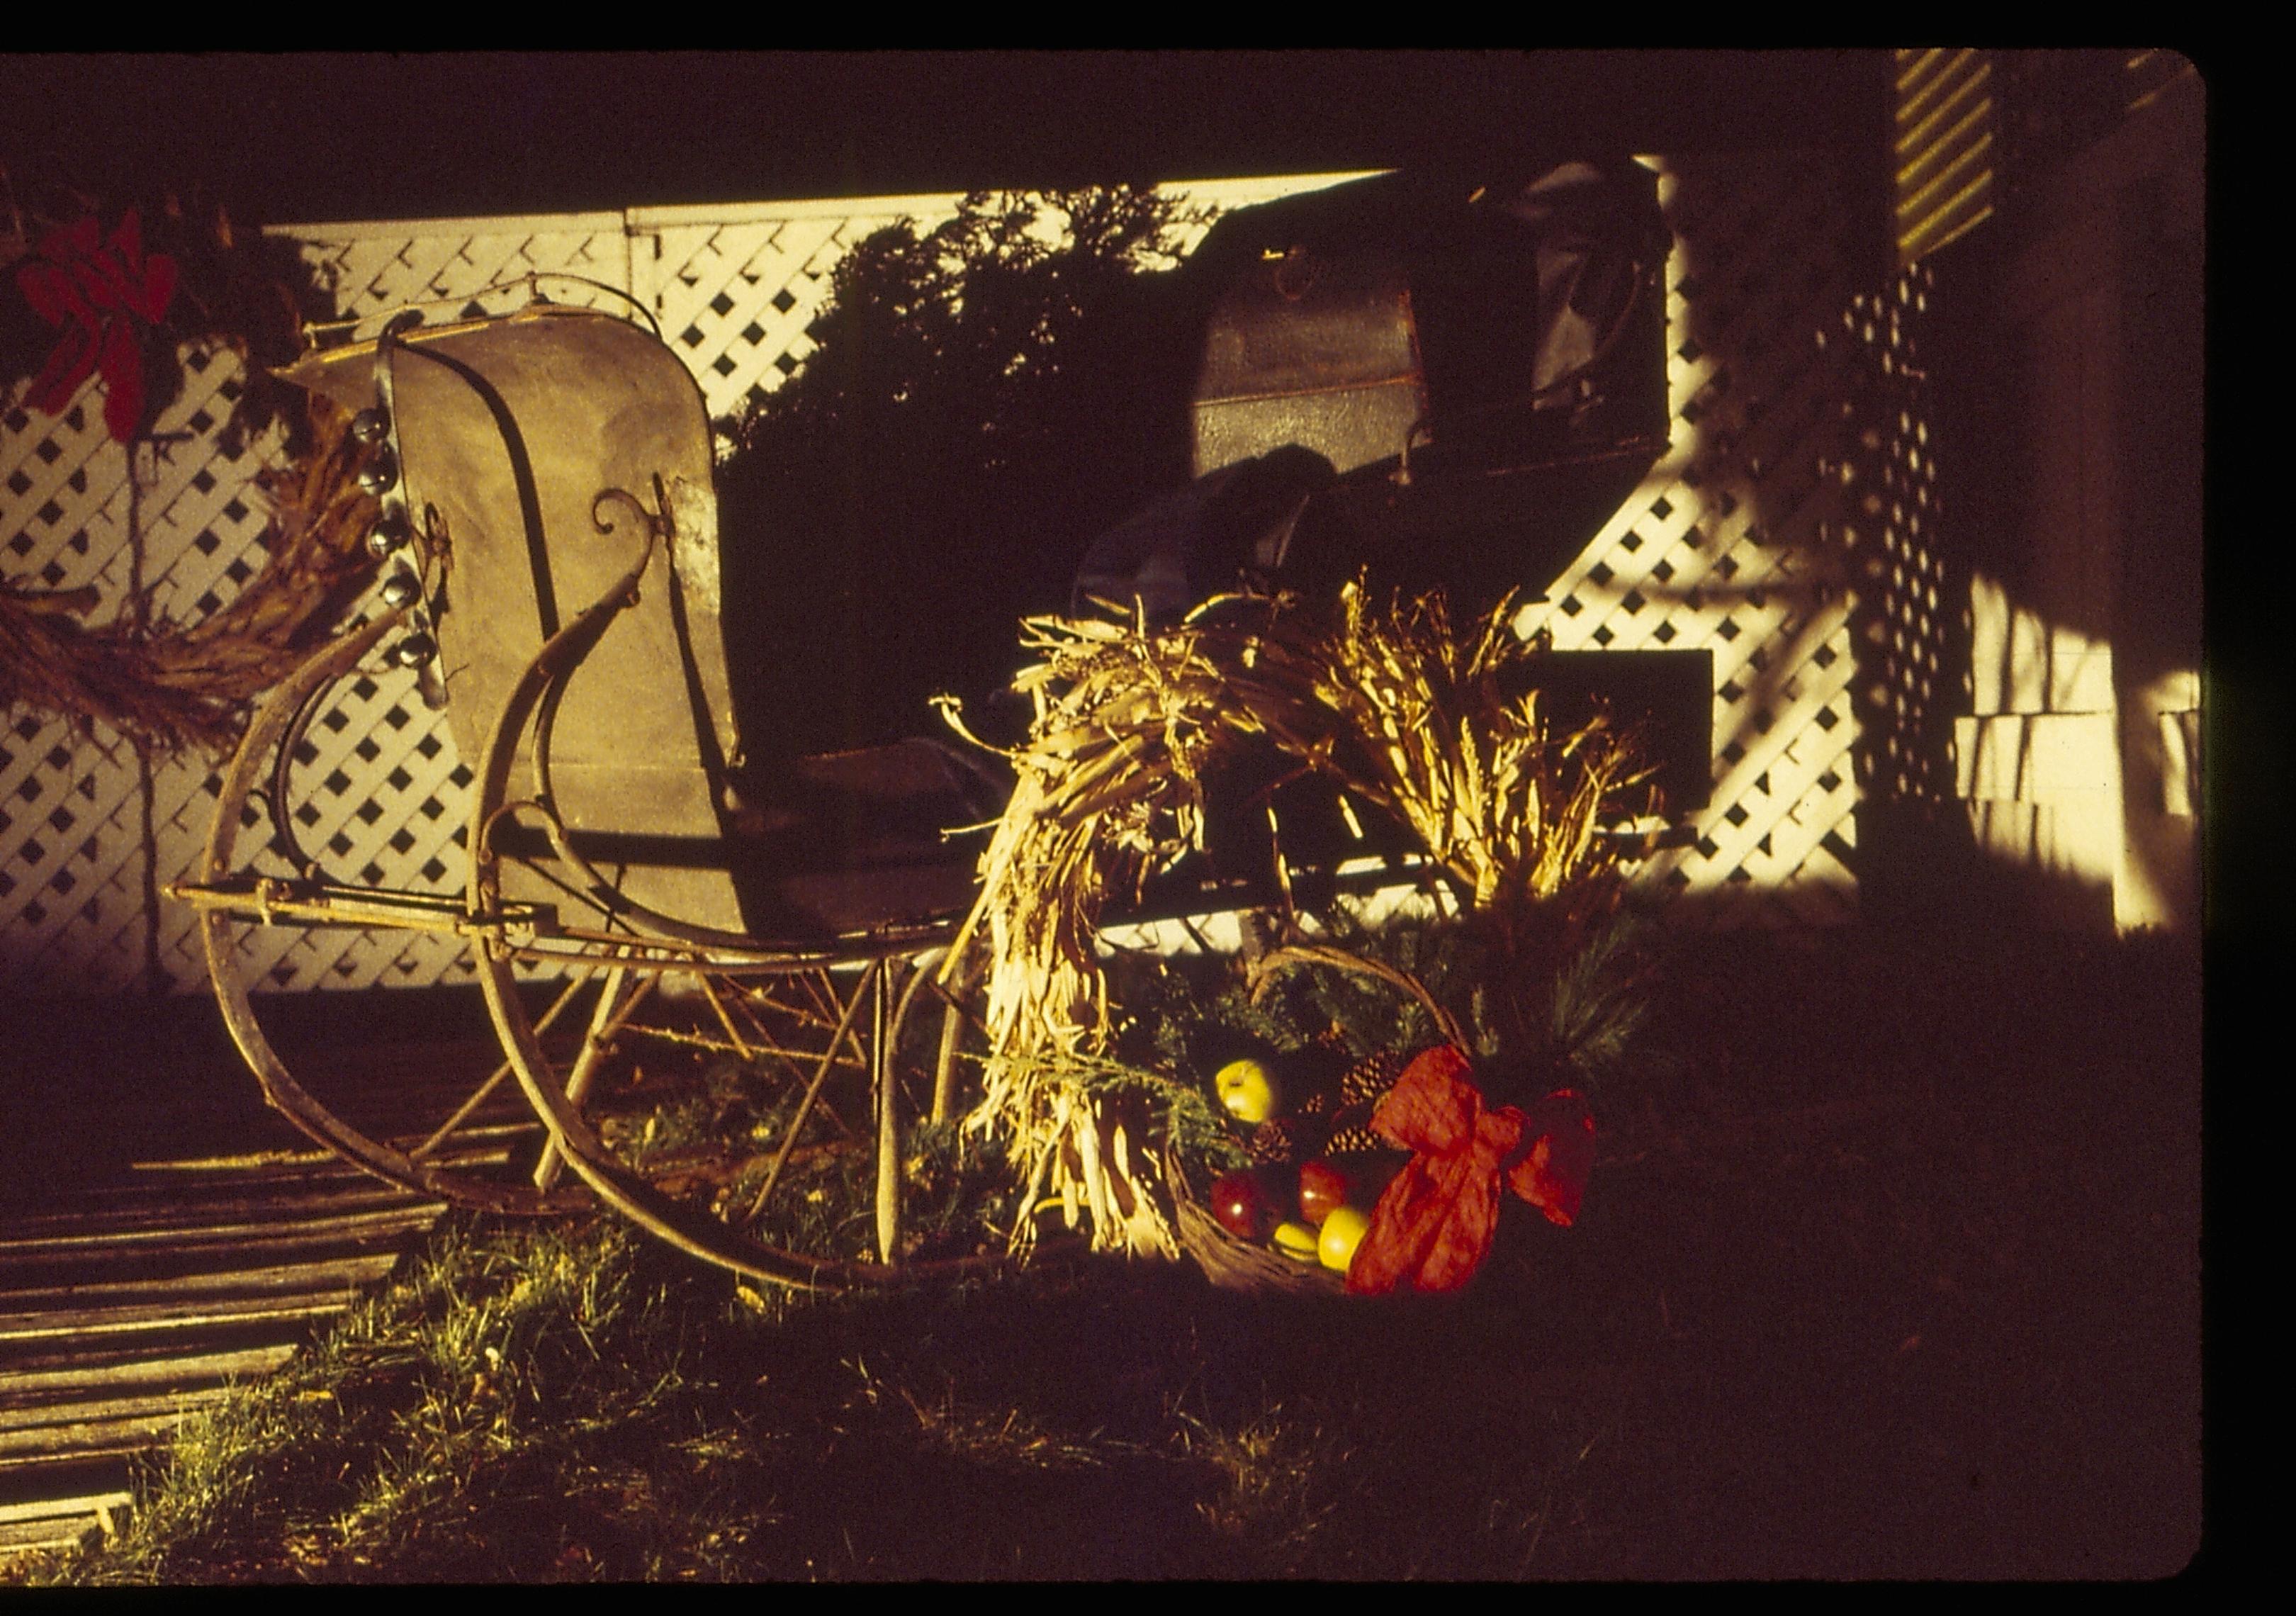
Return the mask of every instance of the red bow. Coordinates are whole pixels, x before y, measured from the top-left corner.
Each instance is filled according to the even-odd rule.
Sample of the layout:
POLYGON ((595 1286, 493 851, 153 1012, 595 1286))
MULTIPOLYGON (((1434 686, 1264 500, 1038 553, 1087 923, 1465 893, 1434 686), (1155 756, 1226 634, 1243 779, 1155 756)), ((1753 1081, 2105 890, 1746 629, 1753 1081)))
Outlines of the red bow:
POLYGON ((94 215, 49 232, 34 257, 18 268, 17 283, 33 309, 63 333, 36 381, 28 401, 49 415, 62 413, 81 384, 99 369, 106 384, 105 422, 115 440, 127 442, 142 423, 144 393, 138 322, 155 324, 164 317, 176 289, 178 267, 171 256, 143 253, 138 214, 130 210, 105 242, 94 215))
POLYGON ((1467 1078, 1471 1063, 1457 1048, 1443 1045, 1417 1055, 1373 1113, 1373 1130, 1415 1154, 1382 1194, 1349 1272, 1347 1288, 1353 1294, 1382 1294, 1401 1288, 1427 1292, 1450 1292, 1463 1287, 1483 1262, 1493 1241, 1502 1180, 1555 1223, 1567 1226, 1576 1218, 1594 1160, 1594 1120, 1582 1096, 1568 1089, 1550 1094, 1526 1112, 1512 1105, 1486 1110, 1480 1091, 1467 1078))

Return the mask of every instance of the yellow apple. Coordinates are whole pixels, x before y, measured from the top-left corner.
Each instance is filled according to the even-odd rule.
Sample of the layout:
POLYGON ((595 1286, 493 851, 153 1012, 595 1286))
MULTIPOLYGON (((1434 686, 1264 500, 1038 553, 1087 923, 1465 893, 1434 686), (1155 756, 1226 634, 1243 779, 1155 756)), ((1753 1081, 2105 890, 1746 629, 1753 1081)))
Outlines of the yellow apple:
POLYGON ((1304 1263, 1316 1260, 1318 1254, 1318 1238, 1316 1231, 1301 1223, 1287 1221, 1276 1226, 1272 1236, 1272 1243, 1276 1251, 1284 1257, 1304 1263))
POLYGON ((1317 1256, 1323 1266, 1345 1274, 1369 1226, 1369 1216, 1358 1208, 1342 1205, 1331 1210, 1323 1222, 1317 1243, 1317 1256))
POLYGON ((1280 1109, 1280 1087, 1273 1071, 1260 1060, 1248 1057, 1232 1061, 1219 1068, 1214 1078, 1214 1089, 1224 1108, 1240 1121, 1254 1125, 1267 1120, 1280 1109))

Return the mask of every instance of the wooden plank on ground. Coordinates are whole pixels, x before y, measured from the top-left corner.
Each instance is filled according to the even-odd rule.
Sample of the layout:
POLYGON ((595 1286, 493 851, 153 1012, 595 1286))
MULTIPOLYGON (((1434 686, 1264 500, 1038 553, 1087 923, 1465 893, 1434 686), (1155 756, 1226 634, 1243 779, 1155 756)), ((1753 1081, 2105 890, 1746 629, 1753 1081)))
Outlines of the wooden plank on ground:
POLYGON ((245 1223, 13 1239, 0 1235, 0 1286, 18 1288, 20 1276, 63 1267, 90 1275, 146 1265, 181 1269, 200 1267, 215 1269, 261 1266, 264 1257, 399 1242, 409 1233, 428 1228, 439 1214, 435 1204, 420 1204, 266 1225, 245 1223))
MULTIPOLYGON (((50 1341, 104 1334, 166 1335, 186 1333, 208 1325, 256 1320, 305 1321, 344 1311, 358 1295, 354 1287, 331 1292, 194 1299, 191 1300, 0 1316, 0 1342, 50 1341)), ((377 1267, 372 1277, 380 1278, 390 1264, 377 1267)))
POLYGON ((398 1259, 394 1251, 325 1260, 197 1273, 157 1279, 104 1281, 37 1289, 0 1291, 0 1339, 6 1339, 10 1322, 46 1314, 97 1313, 181 1301, 197 1308, 225 1300, 343 1292, 384 1278, 398 1259))
POLYGON ((0 1410, 0 1454, 32 1440, 41 1431, 68 1431, 137 1423, 150 1425, 172 1424, 186 1411, 221 1400, 234 1390, 228 1383, 180 1388, 161 1392, 0 1410))
MULTIPOLYGON (((283 1366, 322 1321, 340 1316, 392 1269, 446 1208, 323 1152, 268 1146, 268 1130, 257 1130, 241 1153, 119 1161, 80 1180, 78 1167, 53 1158, 17 1168, 0 1191, 0 1557, 76 1544, 93 1531, 111 1531, 128 1504, 129 1462, 167 1443, 186 1417, 283 1366)), ((431 1159, 455 1167, 504 1161, 538 1131, 530 1116, 483 1116, 431 1159)), ((230 1151, 234 1141, 209 1128, 194 1149, 230 1151)))
POLYGON ((106 1394, 122 1395, 258 1379, 277 1369, 298 1350, 292 1342, 276 1342, 244 1349, 162 1358, 137 1358, 107 1363, 82 1364, 17 1372, 0 1371, 0 1409, 53 1404, 65 1399, 106 1394))
POLYGON ((162 1240, 203 1231, 255 1235, 299 1218, 318 1218, 381 1210, 402 1210, 413 1206, 440 1210, 439 1203, 423 1202, 374 1179, 295 1195, 278 1194, 258 1197, 210 1197, 203 1202, 156 1196, 147 1204, 93 1209, 78 1213, 46 1213, 0 1221, 0 1249, 19 1241, 90 1239, 149 1231, 162 1240))

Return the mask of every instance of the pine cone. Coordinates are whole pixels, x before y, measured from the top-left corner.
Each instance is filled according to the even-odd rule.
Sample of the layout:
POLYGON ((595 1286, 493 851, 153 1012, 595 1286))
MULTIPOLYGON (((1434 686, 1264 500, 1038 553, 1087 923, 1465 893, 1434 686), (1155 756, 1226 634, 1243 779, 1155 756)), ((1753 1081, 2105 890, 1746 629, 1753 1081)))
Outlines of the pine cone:
POLYGON ((1344 1073, 1339 1085, 1339 1097, 1341 1107, 1374 1106, 1400 1076, 1406 1063, 1401 1054, 1382 1051, 1367 1055, 1344 1073))
POLYGON ((1304 1119, 1294 1115, 1269 1119, 1260 1123, 1250 1139, 1250 1150, 1255 1163, 1261 1166, 1291 1164, 1317 1153, 1320 1131, 1304 1119))
POLYGON ((1332 1130, 1324 1149, 1329 1155, 1387 1150, 1392 1146, 1370 1128, 1370 1119, 1378 1103, 1392 1087, 1406 1063, 1402 1054, 1378 1051, 1358 1062, 1342 1076, 1330 1119, 1332 1130))

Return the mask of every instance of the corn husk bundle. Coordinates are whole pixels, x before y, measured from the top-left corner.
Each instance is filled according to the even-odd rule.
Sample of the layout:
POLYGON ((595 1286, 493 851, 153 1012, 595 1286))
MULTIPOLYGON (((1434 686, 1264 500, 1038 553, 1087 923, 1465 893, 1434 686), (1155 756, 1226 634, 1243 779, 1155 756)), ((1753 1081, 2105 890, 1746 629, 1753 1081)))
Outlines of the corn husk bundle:
MULTIPOLYGON (((1641 761, 1636 743, 1599 712, 1583 726, 1559 733, 1549 724, 1536 681, 1537 650, 1513 633, 1512 599, 1456 632, 1441 595, 1376 603, 1360 587, 1342 591, 1336 626, 1322 639, 1310 718, 1322 731, 1299 739, 1279 731, 1285 750, 1318 757, 1333 778, 1398 818, 1465 898, 1465 923, 1489 957, 1479 1019, 1499 1044, 1520 1050, 1540 1041, 1533 1029, 1550 983, 1620 897, 1618 844, 1602 833, 1652 772, 1641 761)), ((1270 713, 1271 727, 1290 716, 1281 708, 1270 713)))
MULTIPOLYGON (((986 1095, 970 1120, 975 1129, 1006 1133, 1032 1208, 1046 1193, 1060 1197, 1071 1224, 1088 1208, 1095 1248, 1175 1254, 1172 1231, 1147 1190, 1148 1162, 1119 1125, 1105 1120, 1073 1070, 1103 1053, 1110 1027, 1105 984, 1095 942, 1105 906, 1201 844, 1204 771, 1250 714, 1234 701, 1227 671, 1244 652, 1233 632, 1194 625, 1153 633, 1141 620, 1070 620, 1044 617, 1025 623, 1023 647, 1043 659, 1014 680, 1037 708, 1029 742, 1012 754, 1018 783, 981 861, 982 892, 951 947, 947 972, 953 976, 969 945, 984 944, 988 952, 986 1095)), ((1021 1218, 1015 1236, 1025 1243, 1032 1220, 1021 1218)))
POLYGON ((949 953, 949 976, 971 946, 988 951, 986 1091, 969 1125, 1006 1136, 1030 1207, 1050 1194, 1075 1218, 1088 1210, 1095 1249, 1172 1254, 1175 1231, 1156 1194, 1152 1156, 1095 1103, 1082 1073, 1105 1052, 1111 1023, 1095 939, 1106 909, 1202 844, 1205 777, 1226 752, 1255 738, 1396 816, 1480 910, 1497 915, 1602 879, 1612 860, 1597 833, 1622 792, 1641 779, 1629 746, 1601 720, 1565 737, 1550 736, 1535 693, 1510 698, 1503 677, 1536 653, 1512 632, 1512 602, 1503 603, 1464 636, 1454 634, 1440 595, 1379 603, 1360 584, 1343 590, 1335 612, 1316 612, 1292 598, 1223 597, 1174 628, 1152 629, 1137 618, 1029 619, 1022 644, 1041 659, 1014 682, 1037 708, 1029 741, 1008 754, 1020 782, 981 860, 981 892, 949 953))
POLYGON ((371 576, 375 564, 363 546, 377 506, 356 482, 356 472, 370 452, 350 438, 345 412, 314 406, 315 449, 265 480, 263 490, 275 510, 264 567, 230 603, 189 627, 146 621, 144 602, 130 600, 110 622, 91 628, 79 621, 97 603, 94 590, 26 591, 0 581, 0 709, 23 705, 62 717, 78 726, 102 723, 154 751, 226 750, 241 733, 243 703, 283 677, 303 660, 371 576))
MULTIPOLYGON (((1608 864, 1597 840, 1605 814, 1627 789, 1648 776, 1628 745, 1601 717, 1567 736, 1550 736, 1535 687, 1511 700, 1505 693, 1506 676, 1538 654, 1512 630, 1513 602, 1504 602, 1463 636, 1455 634, 1440 594, 1375 608, 1360 587, 1342 591, 1339 624, 1318 645, 1322 655, 1309 718, 1321 732, 1300 737, 1277 731, 1287 750, 1320 758, 1346 785, 1402 818, 1432 859, 1463 884, 1477 909, 1552 898, 1608 864)), ((1280 723, 1292 717, 1280 702, 1268 717, 1280 723)))

